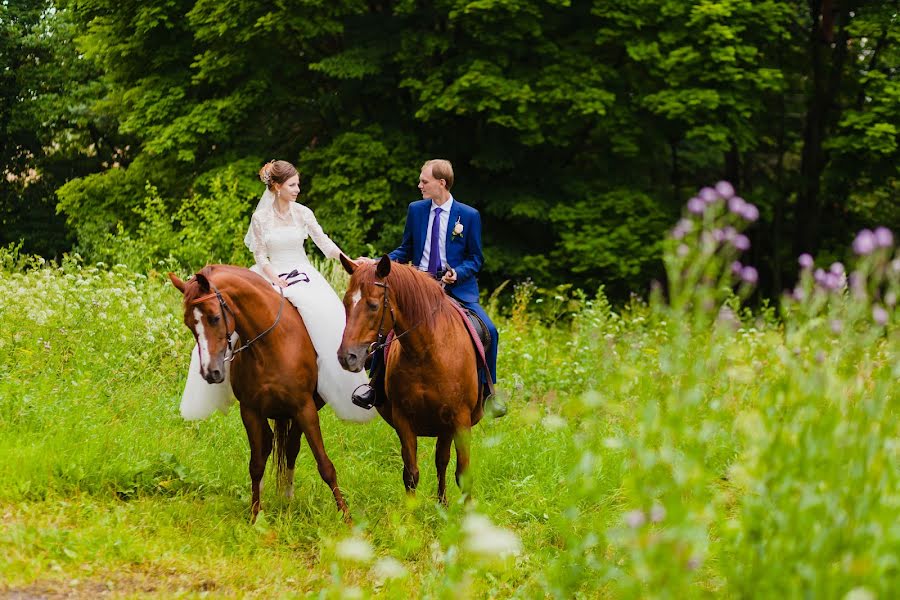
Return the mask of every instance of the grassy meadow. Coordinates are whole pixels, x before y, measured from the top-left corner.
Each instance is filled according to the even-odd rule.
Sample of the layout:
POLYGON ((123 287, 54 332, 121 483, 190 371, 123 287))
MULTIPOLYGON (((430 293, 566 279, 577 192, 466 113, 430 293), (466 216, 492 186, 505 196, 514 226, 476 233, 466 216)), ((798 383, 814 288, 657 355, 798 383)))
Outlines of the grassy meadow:
MULTIPOLYGON (((420 493, 405 497, 397 436, 380 418, 365 426, 340 422, 326 407, 321 414, 324 441, 353 514, 353 525, 344 524, 305 444, 298 460, 295 499, 280 498, 268 468, 260 521, 249 524, 248 446, 237 408, 197 423, 183 421, 177 411, 193 338, 181 321, 180 295, 161 273, 137 274, 119 266, 86 265, 75 257, 54 265, 4 250, 0 262, 0 594, 59 597, 264 597, 376 598, 545 597, 551 598, 720 597, 889 598, 900 586, 900 424, 897 393, 900 376, 896 302, 900 265, 891 246, 861 256, 854 277, 829 285, 809 267, 783 306, 750 311, 740 306, 749 285, 727 286, 732 256, 686 226, 669 241, 670 288, 614 310, 600 292, 593 298, 519 284, 498 323, 502 338, 499 370, 509 416, 477 425, 472 434, 472 497, 468 503, 451 483, 448 508, 437 505, 433 439, 420 440, 420 493)), ((341 274, 326 266, 337 288, 344 283, 341 274)))

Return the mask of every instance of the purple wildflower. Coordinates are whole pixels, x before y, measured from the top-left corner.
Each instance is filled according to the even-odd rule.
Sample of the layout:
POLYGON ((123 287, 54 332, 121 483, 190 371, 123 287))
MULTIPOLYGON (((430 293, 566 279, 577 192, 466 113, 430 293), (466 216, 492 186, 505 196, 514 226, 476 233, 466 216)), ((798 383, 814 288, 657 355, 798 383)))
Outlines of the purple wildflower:
POLYGON ((844 266, 839 262, 834 262, 830 267, 830 272, 837 275, 843 275, 845 272, 844 266))
POLYGON ((738 234, 737 230, 733 226, 729 226, 724 228, 723 232, 725 241, 733 241, 738 234))
POLYGON ((713 239, 717 242, 721 242, 725 241, 726 237, 725 235, 725 231, 721 229, 714 229, 712 232, 713 239))
POLYGON ((711 204, 719 200, 720 198, 717 192, 712 188, 708 187, 704 187, 699 191, 698 195, 701 200, 708 204, 711 204))
POLYGON ((665 519, 666 514, 666 510, 664 506, 660 504, 654 504, 650 512, 650 518, 653 523, 658 523, 665 519))
POLYGON ((747 203, 740 197, 737 196, 733 196, 728 199, 728 208, 730 212, 740 215, 742 215, 744 210, 747 203))
POLYGON ((740 276, 743 269, 743 265, 738 261, 734 261, 731 265, 731 270, 734 275, 739 277, 740 276))
POLYGON ((890 291, 885 294, 884 301, 887 306, 893 308, 896 304, 897 300, 897 296, 895 292, 890 291))
POLYGON ((715 189, 719 196, 725 199, 728 199, 734 196, 735 191, 731 183, 723 180, 718 182, 715 186, 715 189))
POLYGON ((746 235, 739 234, 734 238, 733 243, 735 248, 741 251, 747 251, 750 247, 750 242, 746 235))
POLYGON ((741 271, 740 278, 746 283, 753 285, 757 283, 758 279, 758 272, 754 267, 750 266, 745 266, 741 271))
POLYGON ((791 295, 794 300, 801 302, 806 298, 806 293, 804 289, 798 285, 794 289, 791 295))
POLYGON ((814 261, 811 255, 807 253, 799 255, 798 262, 803 269, 810 269, 814 265, 814 261))
POLYGON ((874 320, 877 324, 883 326, 887 324, 888 318, 888 314, 886 309, 877 304, 873 306, 872 315, 874 320))
POLYGON ((642 526, 646 523, 646 517, 642 511, 637 509, 628 512, 624 515, 624 519, 627 525, 633 529, 636 529, 642 526))
POLYGON ((689 248, 686 244, 681 244, 677 247, 676 252, 679 257, 684 257, 688 254, 690 249, 689 248))
POLYGON ((852 245, 854 252, 859 255, 869 255, 876 247, 876 239, 874 233, 868 229, 864 229, 858 233, 852 245))
POLYGON ((751 222, 755 222, 759 217, 759 211, 757 207, 753 204, 747 203, 740 214, 746 221, 751 222))
POLYGON ((830 322, 831 331, 835 334, 840 334, 843 328, 843 324, 841 320, 835 319, 830 322))
POLYGON ((893 246, 893 236, 890 230, 885 227, 879 227, 874 230, 874 235, 876 246, 882 248, 889 248, 893 246))
POLYGON ((694 214, 699 215, 705 211, 706 205, 701 199, 697 197, 693 197, 688 201, 687 206, 688 211, 694 214))
POLYGON ((825 285, 826 273, 823 269, 819 268, 815 270, 813 275, 815 282, 823 287, 825 285))
POLYGON ((891 267, 894 273, 900 273, 900 258, 896 259, 894 259, 891 263, 891 267))
POLYGON ((676 239, 681 239, 688 233, 693 230, 693 223, 690 219, 686 219, 682 218, 676 224, 672 232, 672 236, 676 239))

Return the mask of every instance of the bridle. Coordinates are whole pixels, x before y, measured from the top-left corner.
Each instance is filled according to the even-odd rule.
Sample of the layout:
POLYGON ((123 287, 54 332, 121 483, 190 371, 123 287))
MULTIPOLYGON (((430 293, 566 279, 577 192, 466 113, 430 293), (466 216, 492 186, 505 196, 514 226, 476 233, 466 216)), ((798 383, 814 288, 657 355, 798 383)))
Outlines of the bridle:
POLYGON ((213 283, 209 281, 209 285, 213 290, 211 293, 195 299, 190 302, 190 306, 195 306, 214 297, 218 300, 220 315, 225 324, 226 357, 224 359, 227 363, 233 361, 237 354, 247 349, 254 343, 272 331, 278 323, 282 315, 285 299, 283 289, 279 288, 281 300, 276 318, 272 325, 249 341, 238 348, 234 349, 232 343, 232 337, 236 330, 236 318, 235 314, 225 301, 223 296, 213 283), (227 314, 230 314, 235 325, 233 330, 229 332, 227 314))
MULTIPOLYGON (((391 318, 391 330, 396 323, 394 311, 389 299, 389 288, 386 282, 375 281, 373 284, 382 288, 383 292, 382 309, 376 339, 368 346, 366 360, 387 346, 387 333, 384 328, 384 322, 386 313, 390 310, 391 318)), ((393 337, 392 341, 399 339, 406 335, 415 329, 425 321, 424 318, 411 327, 393 337)), ((435 308, 431 315, 436 313, 440 308, 440 302, 435 308)))

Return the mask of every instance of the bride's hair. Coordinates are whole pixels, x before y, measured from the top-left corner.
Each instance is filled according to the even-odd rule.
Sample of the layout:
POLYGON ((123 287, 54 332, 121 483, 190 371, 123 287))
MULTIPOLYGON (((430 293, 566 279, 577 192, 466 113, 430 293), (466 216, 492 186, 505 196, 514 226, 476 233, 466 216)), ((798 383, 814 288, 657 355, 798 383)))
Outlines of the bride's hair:
POLYGON ((259 178, 266 185, 268 189, 272 190, 274 184, 282 184, 288 179, 299 174, 296 168, 289 162, 281 160, 273 160, 263 165, 259 172, 259 178))

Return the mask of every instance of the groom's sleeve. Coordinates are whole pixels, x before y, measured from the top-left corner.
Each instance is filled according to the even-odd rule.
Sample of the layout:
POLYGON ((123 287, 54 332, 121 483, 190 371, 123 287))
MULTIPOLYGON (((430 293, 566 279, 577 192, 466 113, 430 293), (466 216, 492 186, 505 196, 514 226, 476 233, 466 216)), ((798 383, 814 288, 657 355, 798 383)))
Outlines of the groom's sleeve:
POLYGON ((474 278, 480 270, 483 263, 481 221, 479 212, 473 209, 474 215, 469 221, 469 235, 466 236, 466 243, 463 260, 454 268, 457 275, 457 283, 465 281, 470 278, 474 278))
POLYGON ((411 260, 412 254, 412 228, 411 223, 412 203, 408 208, 404 230, 401 245, 388 255, 392 261, 400 263, 407 263, 411 260))

